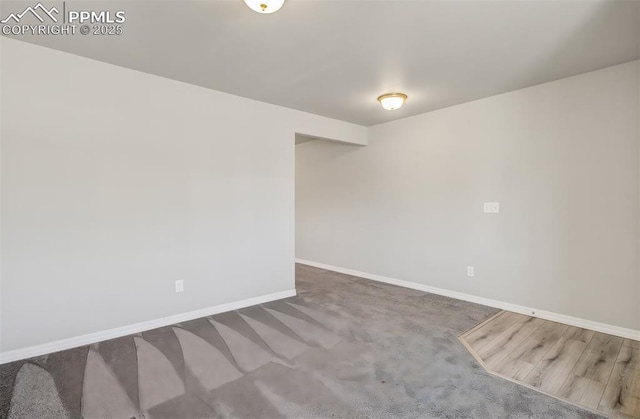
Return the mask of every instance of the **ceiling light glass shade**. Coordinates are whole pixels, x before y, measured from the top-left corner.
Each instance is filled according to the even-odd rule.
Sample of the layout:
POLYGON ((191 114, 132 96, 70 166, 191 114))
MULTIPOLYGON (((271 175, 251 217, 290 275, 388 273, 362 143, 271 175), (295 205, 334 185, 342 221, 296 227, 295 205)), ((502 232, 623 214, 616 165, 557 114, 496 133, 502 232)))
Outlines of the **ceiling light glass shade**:
POLYGON ((247 5, 253 10, 259 13, 267 14, 275 12, 280 9, 283 5, 285 0, 244 0, 247 5))
POLYGON ((400 93, 389 93, 379 96, 377 99, 385 110, 394 110, 398 109, 402 107, 407 98, 407 95, 400 93))

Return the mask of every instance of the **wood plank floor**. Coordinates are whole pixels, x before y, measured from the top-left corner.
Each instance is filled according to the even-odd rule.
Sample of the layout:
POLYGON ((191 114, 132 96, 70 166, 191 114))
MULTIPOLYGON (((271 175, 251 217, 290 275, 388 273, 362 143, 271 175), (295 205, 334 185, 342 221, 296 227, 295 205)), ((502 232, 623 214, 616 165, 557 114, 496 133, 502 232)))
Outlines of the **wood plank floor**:
POLYGON ((555 397, 606 415, 613 418, 640 418, 640 342, 510 312, 503 311, 461 335, 460 340, 487 371, 555 397))

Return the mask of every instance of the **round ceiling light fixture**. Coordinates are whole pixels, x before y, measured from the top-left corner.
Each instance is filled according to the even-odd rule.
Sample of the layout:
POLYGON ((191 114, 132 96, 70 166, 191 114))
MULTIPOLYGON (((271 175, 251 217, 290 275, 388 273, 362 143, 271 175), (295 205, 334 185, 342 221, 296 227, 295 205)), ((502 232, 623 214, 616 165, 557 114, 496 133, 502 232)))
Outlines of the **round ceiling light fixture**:
POLYGON ((266 14, 273 13, 279 10, 283 5, 285 0, 244 0, 244 1, 248 7, 257 12, 262 14, 266 14))
POLYGON ((394 110, 398 109, 403 106, 407 98, 407 95, 402 93, 388 93, 380 96, 377 99, 385 110, 394 110))

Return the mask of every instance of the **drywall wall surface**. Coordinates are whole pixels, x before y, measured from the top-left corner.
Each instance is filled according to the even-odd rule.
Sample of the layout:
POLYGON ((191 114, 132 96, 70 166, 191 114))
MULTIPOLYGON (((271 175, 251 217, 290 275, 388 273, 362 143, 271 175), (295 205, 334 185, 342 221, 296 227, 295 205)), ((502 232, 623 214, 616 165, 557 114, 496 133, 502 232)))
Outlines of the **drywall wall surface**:
POLYGON ((9 39, 2 38, 1 142, 2 248, 1 350, 8 351, 294 289, 294 139, 296 131, 359 143, 366 142, 366 128, 194 86, 9 39), (174 293, 174 281, 184 280, 184 293, 174 293))
POLYGON ((446 289, 636 330, 640 329, 638 314, 638 250, 639 196, 638 159, 638 61, 589 73, 369 128, 369 146, 357 147, 314 141, 296 146, 296 254, 298 258, 446 289), (500 202, 500 214, 484 214, 484 202, 500 202), (475 277, 467 277, 467 266, 475 266, 475 277))
MULTIPOLYGON (((637 73, 638 101, 637 102, 638 111, 637 126, 637 133, 638 155, 638 167, 639 187, 640 189, 640 60, 636 61, 637 73)), ((638 295, 637 320, 637 324, 640 325, 640 222, 639 222, 638 226, 639 230, 638 237, 638 269, 637 290, 636 295, 638 295)), ((640 219, 640 203, 638 217, 640 221, 640 219)), ((640 190, 639 190, 638 197, 640 202, 640 190)), ((640 38, 638 41, 640 51, 640 38)))

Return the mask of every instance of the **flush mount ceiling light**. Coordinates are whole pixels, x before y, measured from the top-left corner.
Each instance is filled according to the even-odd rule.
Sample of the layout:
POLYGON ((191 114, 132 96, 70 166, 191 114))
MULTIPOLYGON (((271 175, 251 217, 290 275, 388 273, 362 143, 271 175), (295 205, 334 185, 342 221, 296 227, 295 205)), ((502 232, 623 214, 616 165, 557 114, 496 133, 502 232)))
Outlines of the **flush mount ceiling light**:
POLYGON ((259 13, 266 14, 275 12, 280 9, 283 5, 285 0, 244 0, 247 5, 253 10, 259 13))
POLYGON ((388 93, 380 96, 377 99, 385 110, 394 110, 398 109, 402 107, 407 98, 407 95, 402 93, 388 93))

